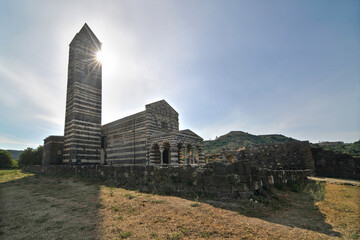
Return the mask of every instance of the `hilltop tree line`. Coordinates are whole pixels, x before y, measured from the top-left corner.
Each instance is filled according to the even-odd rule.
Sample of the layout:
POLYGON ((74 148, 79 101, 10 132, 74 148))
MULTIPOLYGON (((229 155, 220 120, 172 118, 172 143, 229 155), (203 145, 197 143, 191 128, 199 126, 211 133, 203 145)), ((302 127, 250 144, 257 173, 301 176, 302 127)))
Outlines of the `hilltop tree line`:
POLYGON ((19 157, 19 159, 12 159, 11 155, 8 151, 0 149, 0 169, 6 169, 22 167, 28 165, 41 165, 42 158, 43 152, 43 146, 40 146, 35 149, 31 148, 30 147, 24 150, 19 157))
POLYGON ((354 157, 360 158, 360 140, 353 143, 334 142, 332 143, 322 144, 320 143, 316 144, 312 144, 316 147, 320 147, 324 149, 325 150, 327 150, 342 154, 346 154, 350 155, 354 157))
MULTIPOLYGON (((204 141, 204 154, 209 155, 220 153, 219 152, 224 149, 231 150, 235 150, 243 147, 247 147, 252 145, 271 144, 275 144, 287 142, 298 141, 295 139, 278 134, 262 135, 253 135, 246 132, 238 131, 232 131, 227 134, 218 137, 214 140, 204 141)), ((327 144, 321 143, 311 145, 314 147, 318 147, 338 153, 347 154, 360 159, 360 140, 353 143, 333 142, 324 142, 327 144)))

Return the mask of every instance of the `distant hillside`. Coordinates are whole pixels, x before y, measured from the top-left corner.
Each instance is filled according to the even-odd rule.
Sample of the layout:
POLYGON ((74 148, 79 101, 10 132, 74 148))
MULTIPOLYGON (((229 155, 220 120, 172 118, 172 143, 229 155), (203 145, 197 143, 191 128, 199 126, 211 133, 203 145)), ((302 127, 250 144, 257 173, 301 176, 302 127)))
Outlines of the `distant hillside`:
POLYGON ((19 157, 23 151, 24 150, 5 150, 8 151, 11 155, 12 159, 19 159, 19 157))
POLYGON ((214 154, 220 151, 225 148, 232 150, 247 146, 261 144, 273 144, 287 142, 298 141, 296 140, 279 134, 265 135, 254 135, 240 131, 232 131, 227 134, 221 136, 214 140, 204 141, 204 154, 214 154))
POLYGON ((324 149, 325 150, 330 150, 335 152, 338 153, 348 154, 355 157, 359 157, 360 159, 360 140, 358 141, 353 143, 333 142, 324 142, 316 144, 311 144, 316 147, 320 147, 324 149))

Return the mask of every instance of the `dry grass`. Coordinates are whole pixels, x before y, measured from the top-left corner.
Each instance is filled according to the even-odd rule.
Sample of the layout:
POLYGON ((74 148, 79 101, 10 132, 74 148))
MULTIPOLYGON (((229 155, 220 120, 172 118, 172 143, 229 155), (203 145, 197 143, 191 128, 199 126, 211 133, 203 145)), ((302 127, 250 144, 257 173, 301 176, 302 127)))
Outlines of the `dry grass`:
POLYGON ((326 221, 333 226, 335 230, 341 233, 345 238, 350 239, 360 239, 360 186, 351 186, 336 184, 331 184, 327 183, 326 186, 326 197, 323 202, 318 202, 317 205, 322 213, 326 214, 326 221))
POLYGON ((315 204, 312 198, 307 194, 286 191, 274 190, 271 198, 256 197, 251 201, 247 200, 226 202, 218 202, 208 199, 187 199, 176 197, 142 193, 125 189, 106 186, 100 183, 86 181, 81 179, 25 174, 18 171, 8 172, 0 171, 0 187, 1 193, 0 204, 0 239, 170 239, 174 240, 179 239, 321 239, 338 238, 331 235, 339 235, 348 239, 355 239, 359 234, 359 211, 359 187, 330 184, 326 185, 326 199, 315 204))
POLYGON ((1 179, 0 189, 1 193, 0 204, 0 214, 1 218, 0 229, 0 239, 93 239, 97 224, 97 211, 96 204, 98 201, 98 185, 87 185, 81 182, 77 182, 73 179, 68 179, 28 174, 24 174, 18 171, 12 172, 5 172, 5 175, 0 175, 1 179))

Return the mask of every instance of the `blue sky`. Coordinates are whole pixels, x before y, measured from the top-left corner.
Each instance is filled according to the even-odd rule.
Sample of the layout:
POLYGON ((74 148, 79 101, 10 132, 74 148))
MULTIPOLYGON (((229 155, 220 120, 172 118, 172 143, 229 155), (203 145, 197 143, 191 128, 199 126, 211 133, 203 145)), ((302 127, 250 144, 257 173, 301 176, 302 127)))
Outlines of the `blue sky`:
POLYGON ((239 130, 255 134, 267 134, 276 133, 311 142, 338 140, 352 142, 360 139, 360 1, 309 0, 305 1, 202 1, 198 0, 172 1, 37 1, 20 1, 1 0, 0 5, 0 148, 11 149, 21 149, 39 146, 48 135, 63 135, 64 124, 68 52, 68 44, 86 21, 103 45, 103 87, 102 124, 107 123, 145 109, 143 105, 165 98, 179 113, 181 129, 190 128, 205 139, 213 139, 232 130, 239 130))

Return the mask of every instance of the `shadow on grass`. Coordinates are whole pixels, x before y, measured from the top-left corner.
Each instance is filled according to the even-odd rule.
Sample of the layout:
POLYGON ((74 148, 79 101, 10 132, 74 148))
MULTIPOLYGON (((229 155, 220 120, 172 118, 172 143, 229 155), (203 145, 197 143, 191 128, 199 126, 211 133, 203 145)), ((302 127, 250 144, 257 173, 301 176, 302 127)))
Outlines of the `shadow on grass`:
POLYGON ((99 239, 98 224, 98 209, 101 204, 99 201, 100 185, 95 182, 78 182, 72 178, 68 178, 56 176, 47 176, 36 174, 29 174, 18 172, 17 176, 9 177, 12 173, 7 174, 8 179, 4 181, 5 175, 0 175, 0 179, 4 182, 0 183, 0 239, 99 239))
POLYGON ((206 198, 199 200, 214 206, 233 211, 245 216, 250 217, 258 218, 266 221, 291 227, 295 227, 325 234, 331 236, 342 236, 342 234, 333 230, 333 226, 326 222, 326 216, 319 209, 315 202, 324 200, 325 194, 324 184, 312 182, 305 183, 305 185, 295 189, 292 187, 281 186, 256 192, 250 199, 234 200, 217 200, 206 198))

